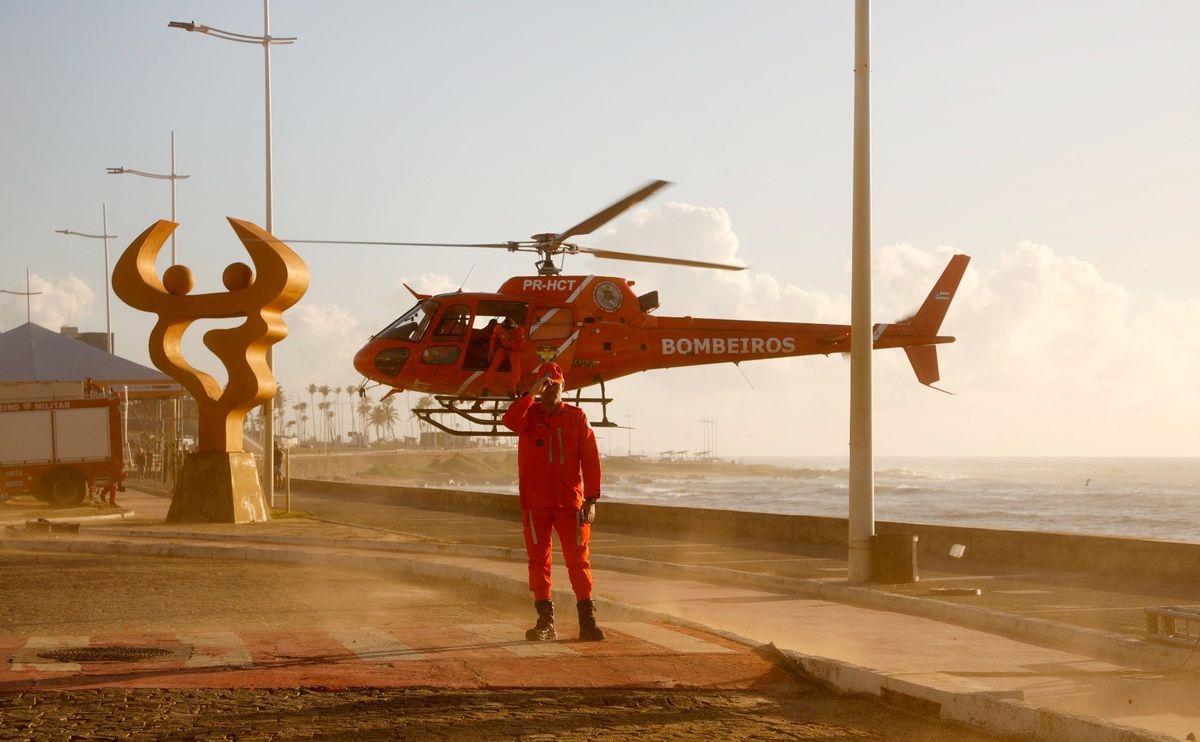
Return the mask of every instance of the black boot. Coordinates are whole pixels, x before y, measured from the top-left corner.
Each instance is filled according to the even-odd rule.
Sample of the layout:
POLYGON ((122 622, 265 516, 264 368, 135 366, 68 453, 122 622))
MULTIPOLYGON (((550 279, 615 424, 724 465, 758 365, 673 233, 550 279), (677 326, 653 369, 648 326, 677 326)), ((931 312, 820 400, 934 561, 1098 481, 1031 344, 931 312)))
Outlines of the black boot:
POLYGON ((547 641, 556 640, 557 636, 554 625, 554 607, 551 600, 537 600, 534 604, 538 614, 537 624, 526 632, 526 639, 532 641, 547 641))
POLYGON ((597 626, 595 618, 595 606, 592 600, 588 599, 578 601, 577 606, 579 620, 580 632, 579 639, 585 641, 601 641, 605 639, 605 633, 597 626))

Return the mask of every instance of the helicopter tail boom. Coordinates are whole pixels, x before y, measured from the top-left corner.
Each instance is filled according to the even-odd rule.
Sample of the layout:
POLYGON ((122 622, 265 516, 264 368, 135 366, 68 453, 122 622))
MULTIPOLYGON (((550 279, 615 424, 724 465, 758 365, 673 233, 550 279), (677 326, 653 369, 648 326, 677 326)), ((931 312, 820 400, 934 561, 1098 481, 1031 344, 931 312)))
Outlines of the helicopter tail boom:
MULTIPOLYGON (((671 367, 808 355, 846 353, 850 351, 850 326, 842 325, 725 320, 659 316, 652 319, 647 327, 659 356, 649 367, 671 367)), ((915 315, 900 322, 874 325, 873 349, 903 348, 920 383, 931 386, 939 380, 936 345, 955 342, 955 337, 937 335, 969 261, 967 255, 954 255, 915 315)))

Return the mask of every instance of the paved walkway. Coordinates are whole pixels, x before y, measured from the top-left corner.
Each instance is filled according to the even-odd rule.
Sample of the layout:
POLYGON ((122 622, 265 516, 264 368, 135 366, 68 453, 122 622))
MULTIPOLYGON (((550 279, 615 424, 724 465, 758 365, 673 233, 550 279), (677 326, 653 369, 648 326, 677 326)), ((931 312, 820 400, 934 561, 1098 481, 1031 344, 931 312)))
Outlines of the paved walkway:
MULTIPOLYGON (((696 637, 706 636, 688 625, 663 628, 635 609, 667 614, 794 652, 795 661, 840 685, 882 683, 883 692, 951 705, 961 700, 1019 696, 1036 707, 1101 717, 1119 724, 1154 730, 1176 739, 1200 730, 1200 660, 1147 650, 1142 661, 1104 651, 1071 651, 930 617, 864 607, 872 596, 910 601, 929 592, 930 577, 914 586, 881 590, 843 586, 845 563, 832 554, 798 554, 765 549, 757 544, 680 542, 646 535, 604 532, 602 505, 594 545, 598 596, 605 599, 601 623, 614 629, 615 642, 597 651, 638 654, 640 625, 696 637)), ((253 526, 164 526, 165 500, 129 492, 123 502, 138 514, 132 521, 91 525, 79 536, 43 537, 46 548, 208 556, 401 569, 420 576, 459 577, 521 595, 525 569, 518 525, 501 518, 339 500, 297 493, 296 504, 327 520, 284 519, 253 526)), ((1058 608, 1063 616, 1080 616, 1089 605, 1107 612, 1114 603, 1161 597, 1075 587, 1059 575, 967 575, 934 574, 935 585, 964 581, 991 586, 977 602, 993 610, 997 628, 1011 602, 1045 600, 1047 595, 1069 596, 1058 608)), ((423 652, 418 639, 387 630, 371 634, 390 652, 423 652)), ((1061 738, 1104 739, 1085 727, 1061 738)), ((733 650, 736 644, 700 637, 704 643, 733 650)), ((1058 627, 1088 634, 1084 626, 1058 623, 1058 627)), ((569 595, 555 595, 561 606, 571 606, 569 595)), ((312 646, 337 649, 325 637, 312 646)), ((918 601, 932 606, 946 602, 922 597, 918 601)))

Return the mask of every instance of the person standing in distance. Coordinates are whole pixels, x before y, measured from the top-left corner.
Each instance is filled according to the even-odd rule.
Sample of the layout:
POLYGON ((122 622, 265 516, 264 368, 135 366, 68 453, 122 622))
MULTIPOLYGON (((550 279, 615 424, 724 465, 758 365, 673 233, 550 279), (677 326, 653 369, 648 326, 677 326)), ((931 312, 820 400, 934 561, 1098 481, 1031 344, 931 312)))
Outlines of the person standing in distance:
POLYGON ((562 394, 565 382, 561 368, 556 363, 543 363, 535 371, 535 381, 529 392, 512 403, 502 419, 503 425, 519 435, 518 452, 519 488, 524 537, 528 558, 529 583, 538 617, 536 626, 526 632, 526 639, 543 641, 556 639, 551 583, 552 533, 557 532, 572 588, 576 596, 581 640, 601 641, 606 637, 596 623, 592 594, 593 582, 589 560, 590 529, 595 517, 595 505, 600 496, 601 466, 595 437, 583 410, 563 402, 562 394))

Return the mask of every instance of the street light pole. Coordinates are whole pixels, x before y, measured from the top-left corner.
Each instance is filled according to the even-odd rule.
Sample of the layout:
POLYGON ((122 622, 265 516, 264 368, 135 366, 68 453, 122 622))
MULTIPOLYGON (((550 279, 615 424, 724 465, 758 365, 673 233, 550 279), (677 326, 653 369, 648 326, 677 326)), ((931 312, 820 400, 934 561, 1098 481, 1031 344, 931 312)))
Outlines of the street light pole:
MULTIPOLYGON (((176 142, 175 129, 171 130, 171 170, 170 174, 171 194, 171 221, 178 225, 178 220, 176 216, 176 182, 179 177, 176 172, 176 142)), ((176 253, 176 240, 178 231, 178 227, 171 232, 171 265, 174 266, 177 260, 176 253)), ((190 176, 181 176, 185 179, 190 176)))
MULTIPOLYGON (((296 41, 296 37, 271 37, 269 29, 269 0, 263 0, 264 31, 261 36, 234 33, 192 22, 170 21, 168 27, 204 34, 231 41, 261 45, 264 50, 265 92, 265 117, 266 213, 265 228, 268 233, 274 234, 273 219, 273 205, 271 84, 270 47, 274 44, 290 45, 296 41)), ((273 394, 263 405, 264 429, 263 438, 264 484, 269 506, 274 507, 274 425, 275 421, 274 398, 273 394)), ((266 364, 273 372, 273 350, 269 346, 266 352, 266 364)))
MULTIPOLYGON (((118 175, 123 174, 131 174, 148 178, 169 180, 171 184, 171 221, 177 224, 176 211, 176 180, 189 179, 190 175, 181 175, 176 173, 175 140, 175 130, 171 131, 171 174, 159 174, 146 172, 123 167, 115 167, 107 168, 108 174, 118 175)), ((177 230, 173 230, 171 236, 171 266, 175 265, 177 261, 176 250, 176 238, 177 230)))
POLYGON ((102 234, 98 235, 78 232, 70 230, 56 230, 56 233, 103 240, 104 248, 105 305, 106 313, 106 348, 109 353, 113 353, 113 340, 111 322, 111 308, 110 293, 111 277, 109 269, 109 260, 108 239, 115 239, 117 235, 109 235, 107 228, 106 204, 102 204, 102 234))
POLYGON ((870 153, 870 0, 855 0, 855 33, 853 169, 851 363, 849 449, 848 560, 848 579, 852 582, 866 582, 870 580, 871 539, 874 534, 874 498, 872 395, 871 246, 870 153))

